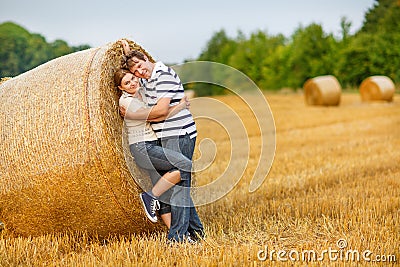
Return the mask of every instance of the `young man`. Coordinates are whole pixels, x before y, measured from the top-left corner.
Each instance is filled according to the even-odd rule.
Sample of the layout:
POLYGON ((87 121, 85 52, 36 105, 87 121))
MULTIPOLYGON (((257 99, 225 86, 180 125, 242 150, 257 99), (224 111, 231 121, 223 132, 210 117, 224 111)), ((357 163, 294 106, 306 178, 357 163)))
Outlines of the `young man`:
MULTIPOLYGON (((128 69, 136 76, 141 78, 141 82, 146 91, 147 105, 153 109, 149 114, 150 121, 153 117, 165 116, 168 112, 169 107, 178 104, 180 100, 184 97, 184 88, 177 74, 169 67, 160 62, 153 63, 141 52, 136 50, 130 51, 128 43, 126 41, 121 43, 123 44, 126 56, 126 61, 128 69)), ((182 242, 186 241, 190 242, 204 238, 204 229, 196 210, 190 195, 191 177, 191 169, 181 175, 181 180, 177 185, 173 186, 170 200, 171 206, 171 226, 168 235, 168 239, 172 241, 182 242)), ((152 126, 163 147, 179 152, 192 160, 197 134, 196 126, 191 113, 188 109, 184 109, 175 115, 160 122, 152 122, 152 126)), ((135 119, 142 114, 125 112, 122 109, 121 113, 128 119, 135 119)))

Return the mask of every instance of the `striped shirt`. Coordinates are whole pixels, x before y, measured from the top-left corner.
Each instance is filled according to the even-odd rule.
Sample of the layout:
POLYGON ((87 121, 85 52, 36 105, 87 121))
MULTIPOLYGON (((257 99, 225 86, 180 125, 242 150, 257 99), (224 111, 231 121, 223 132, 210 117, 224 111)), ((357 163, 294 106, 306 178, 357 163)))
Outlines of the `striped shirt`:
MULTIPOLYGON (((146 91, 146 97, 148 106, 151 107, 157 104, 158 100, 162 98, 171 98, 170 106, 176 106, 184 96, 184 89, 180 79, 173 69, 165 65, 161 62, 156 62, 151 76, 148 80, 142 79, 140 80, 146 91)), ((192 138, 197 136, 196 126, 191 113, 188 109, 184 109, 173 116, 163 121, 157 122, 152 122, 152 126, 158 138, 181 136, 189 134, 191 139, 192 138)))

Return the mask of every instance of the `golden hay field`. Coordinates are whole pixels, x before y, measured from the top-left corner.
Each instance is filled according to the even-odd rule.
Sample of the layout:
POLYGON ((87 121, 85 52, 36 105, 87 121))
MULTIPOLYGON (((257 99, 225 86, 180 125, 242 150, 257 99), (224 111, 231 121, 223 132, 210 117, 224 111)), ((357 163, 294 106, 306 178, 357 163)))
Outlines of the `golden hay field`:
MULTIPOLYGON (((276 127, 276 152, 272 169, 261 187, 254 193, 248 193, 249 183, 256 167, 260 150, 260 140, 256 125, 248 107, 232 96, 223 96, 217 98, 236 109, 244 122, 249 134, 250 146, 250 159, 242 179, 232 192, 218 201, 197 208, 206 228, 208 237, 201 245, 171 246, 166 245, 165 231, 142 236, 111 237, 107 240, 93 239, 84 234, 65 234, 26 238, 14 237, 6 229, 0 236, 0 266, 253 266, 307 264, 307 259, 316 265, 374 265, 363 259, 363 255, 372 260, 387 260, 382 265, 395 265, 400 263, 400 97, 396 95, 393 102, 362 103, 357 93, 344 93, 339 107, 317 107, 305 106, 302 94, 266 94, 274 116, 276 127), (341 252, 335 252, 338 248, 338 240, 348 243, 341 252), (316 252, 316 258, 312 259, 312 251, 316 252), (354 257, 358 251, 361 259, 354 257)), ((224 155, 229 154, 229 142, 227 134, 208 123, 198 121, 199 140, 205 137, 215 140, 218 150, 216 160, 208 169, 196 174, 196 185, 206 184, 223 172, 228 159, 224 155)), ((197 150, 195 156, 200 157, 197 150)))

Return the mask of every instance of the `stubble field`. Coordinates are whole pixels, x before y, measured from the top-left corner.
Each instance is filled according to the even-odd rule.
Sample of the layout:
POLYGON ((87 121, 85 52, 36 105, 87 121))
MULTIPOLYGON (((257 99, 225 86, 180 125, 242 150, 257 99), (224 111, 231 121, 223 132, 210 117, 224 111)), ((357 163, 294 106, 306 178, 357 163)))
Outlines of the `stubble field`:
MULTIPOLYGON (((216 202, 198 207, 198 211, 207 231, 207 238, 199 245, 168 246, 166 240, 166 230, 142 236, 111 237, 107 240, 93 239, 84 234, 65 234, 26 238, 15 237, 5 229, 0 236, 0 266, 264 266, 273 264, 288 265, 298 264, 335 265, 400 264, 400 102, 398 94, 393 102, 362 103, 357 93, 343 93, 340 107, 306 107, 302 94, 266 94, 276 124, 276 152, 272 167, 262 186, 255 193, 249 193, 249 184, 257 165, 260 152, 260 133, 248 107, 233 96, 222 96, 217 99, 233 107, 238 113, 248 132, 250 147, 250 156, 243 177, 231 192, 216 202)), ((206 121, 198 120, 199 141, 206 137, 214 140, 217 148, 217 157, 209 168, 195 174, 195 185, 207 184, 223 173, 229 162, 230 145, 229 135, 221 128, 206 121)), ((199 158, 201 153, 197 150, 194 157, 199 158)), ((193 102, 193 110, 203 107, 197 107, 193 102)))

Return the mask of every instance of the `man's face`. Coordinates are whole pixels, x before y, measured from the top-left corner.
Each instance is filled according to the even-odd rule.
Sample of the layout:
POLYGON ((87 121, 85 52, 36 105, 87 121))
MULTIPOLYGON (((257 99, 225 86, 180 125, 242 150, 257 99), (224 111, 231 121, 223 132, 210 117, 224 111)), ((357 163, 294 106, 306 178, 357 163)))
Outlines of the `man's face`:
POLYGON ((134 57, 130 59, 132 60, 130 61, 134 63, 129 69, 135 76, 141 78, 145 79, 149 79, 151 76, 153 69, 153 64, 146 59, 148 58, 144 58, 147 60, 143 60, 136 58, 138 57, 134 57))

